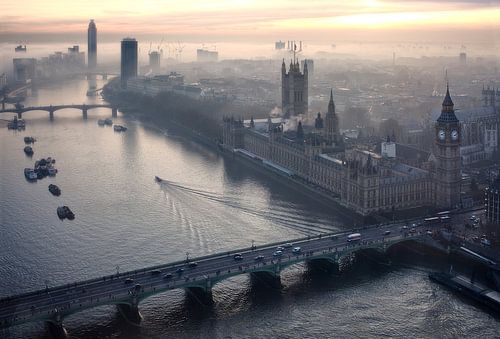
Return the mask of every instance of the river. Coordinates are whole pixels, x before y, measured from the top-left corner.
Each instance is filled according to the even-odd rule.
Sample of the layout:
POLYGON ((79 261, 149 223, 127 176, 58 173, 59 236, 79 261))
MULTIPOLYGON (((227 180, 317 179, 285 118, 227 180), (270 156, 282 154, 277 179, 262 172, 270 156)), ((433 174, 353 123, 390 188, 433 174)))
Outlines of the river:
MULTIPOLYGON (((320 232, 346 229, 346 222, 333 211, 254 170, 221 156, 215 150, 194 142, 174 129, 146 126, 131 118, 120 115, 113 122, 129 127, 123 134, 97 125, 97 119, 111 117, 110 109, 90 110, 86 121, 79 110, 57 110, 54 121, 49 121, 47 112, 29 112, 24 115, 27 125, 25 132, 0 129, 0 297, 113 273, 226 250, 271 242, 320 232), (36 159, 49 156, 56 159, 57 176, 30 183, 23 177, 23 168, 32 167, 36 159), (67 204, 77 216, 74 221, 59 221, 55 208, 67 204), (23 153, 25 135, 37 137, 32 159, 23 153), (63 190, 60 197, 51 196, 46 187, 51 183, 55 183, 63 190), (155 174, 170 182, 160 185, 154 181, 155 174)), ((154 296, 139 304, 143 320, 140 327, 124 321, 115 307, 101 307, 73 315, 63 321, 70 337, 171 338, 281 338, 382 337, 491 338, 500 336, 498 319, 473 303, 459 298, 428 280, 427 273, 433 267, 422 263, 431 258, 420 255, 418 263, 411 260, 412 250, 405 250, 405 259, 399 260, 397 251, 392 265, 361 256, 338 274, 309 272, 307 265, 295 265, 282 272, 282 289, 253 286, 248 276, 238 276, 217 284, 213 289, 214 306, 203 308, 179 290, 154 296)), ((35 90, 25 101, 25 106, 36 105, 103 102, 98 98, 86 98, 86 80, 71 80, 35 90)), ((0 336, 19 338, 47 336, 44 324, 27 324, 0 332, 0 336)))

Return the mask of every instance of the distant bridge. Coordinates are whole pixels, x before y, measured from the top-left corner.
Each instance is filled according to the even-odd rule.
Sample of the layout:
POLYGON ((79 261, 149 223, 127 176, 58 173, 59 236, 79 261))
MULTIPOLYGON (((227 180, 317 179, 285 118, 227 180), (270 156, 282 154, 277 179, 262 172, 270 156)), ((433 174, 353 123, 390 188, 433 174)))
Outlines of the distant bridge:
POLYGON ((287 267, 302 262, 316 262, 320 261, 338 264, 342 258, 360 250, 373 249, 377 251, 384 252, 393 245, 405 241, 434 242, 430 230, 437 230, 439 225, 418 226, 414 229, 408 229, 400 223, 368 227, 358 231, 361 235, 360 239, 352 240, 347 237, 350 232, 331 233, 251 247, 168 263, 162 265, 110 275, 85 281, 76 282, 0 299, 0 329, 32 321, 46 321, 59 331, 64 331, 63 319, 72 314, 103 305, 116 304, 128 319, 140 323, 139 302, 153 295, 176 289, 183 288, 201 298, 210 301, 212 287, 219 282, 230 277, 243 274, 250 274, 271 282, 280 283, 280 272, 287 267), (281 254, 277 255, 276 251, 278 246, 284 247, 281 254))
POLYGON ((54 112, 58 111, 58 110, 71 108, 81 110, 84 119, 88 118, 87 117, 88 110, 98 108, 111 108, 112 112, 112 117, 117 117, 118 108, 114 106, 107 104, 83 104, 79 105, 71 104, 67 104, 65 105, 59 105, 39 106, 35 106, 25 107, 20 105, 16 105, 16 107, 5 109, 5 108, 0 110, 0 113, 13 113, 17 114, 18 118, 21 120, 23 113, 30 111, 47 111, 51 120, 54 118, 54 112))

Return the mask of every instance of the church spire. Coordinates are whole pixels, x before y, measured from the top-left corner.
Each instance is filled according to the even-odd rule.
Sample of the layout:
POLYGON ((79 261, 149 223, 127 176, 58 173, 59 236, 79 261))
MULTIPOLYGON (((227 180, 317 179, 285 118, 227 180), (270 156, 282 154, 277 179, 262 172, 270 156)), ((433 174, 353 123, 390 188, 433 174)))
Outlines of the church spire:
POLYGON ((335 105, 333 99, 333 91, 331 88, 330 98, 328 106, 328 113, 335 113, 335 105))

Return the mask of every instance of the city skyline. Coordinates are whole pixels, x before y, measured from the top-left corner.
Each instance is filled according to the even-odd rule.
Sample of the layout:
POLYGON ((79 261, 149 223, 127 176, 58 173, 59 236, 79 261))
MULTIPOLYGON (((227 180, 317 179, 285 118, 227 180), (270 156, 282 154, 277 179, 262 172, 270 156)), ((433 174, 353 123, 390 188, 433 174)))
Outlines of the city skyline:
POLYGON ((99 22, 100 32, 104 38, 117 35, 147 35, 162 34, 187 39, 203 38, 226 41, 244 38, 255 41, 264 37, 273 38, 291 35, 299 35, 301 39, 315 41, 373 38, 380 40, 392 40, 404 37, 435 39, 456 35, 458 39, 493 38, 500 26, 494 19, 500 15, 500 1, 422 1, 360 0, 347 4, 340 1, 315 0, 306 4, 296 1, 232 1, 220 0, 207 3, 192 1, 184 2, 180 5, 170 1, 151 1, 138 3, 130 1, 109 1, 101 4, 95 1, 75 2, 70 6, 60 1, 50 1, 42 5, 34 1, 28 1, 21 11, 15 4, 1 3, 0 8, 4 18, 0 26, 0 34, 4 37, 44 37, 80 34, 82 25, 86 25, 91 17, 99 22), (393 33, 389 36, 381 37, 382 33, 389 30, 393 33), (425 36, 428 31, 436 32, 437 36, 425 36), (491 37, 485 37, 484 32, 491 32, 491 37), (328 32, 333 36, 324 36, 328 32))

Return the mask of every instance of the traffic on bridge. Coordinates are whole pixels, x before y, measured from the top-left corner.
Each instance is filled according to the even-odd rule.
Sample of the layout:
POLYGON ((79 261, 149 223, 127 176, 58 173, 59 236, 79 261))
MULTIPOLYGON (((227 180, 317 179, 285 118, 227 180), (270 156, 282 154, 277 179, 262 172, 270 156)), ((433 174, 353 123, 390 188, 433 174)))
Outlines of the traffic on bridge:
MULTIPOLYGON (((430 222, 412 220, 408 222, 370 226, 362 229, 347 232, 327 233, 260 246, 256 246, 194 258, 188 257, 184 260, 103 277, 40 290, 0 299, 0 328, 35 321, 45 321, 62 328, 62 322, 64 317, 74 313, 101 305, 115 304, 128 310, 130 314, 139 315, 138 306, 140 301, 152 295, 174 289, 183 288, 211 297, 211 288, 218 282, 235 275, 250 273, 263 275, 279 281, 280 271, 289 266, 303 261, 326 260, 337 265, 341 258, 363 249, 372 249, 384 251, 394 244, 410 240, 428 243, 433 241, 432 237, 442 224, 437 220, 430 222)), ((132 317, 140 320, 140 315, 132 317)))

